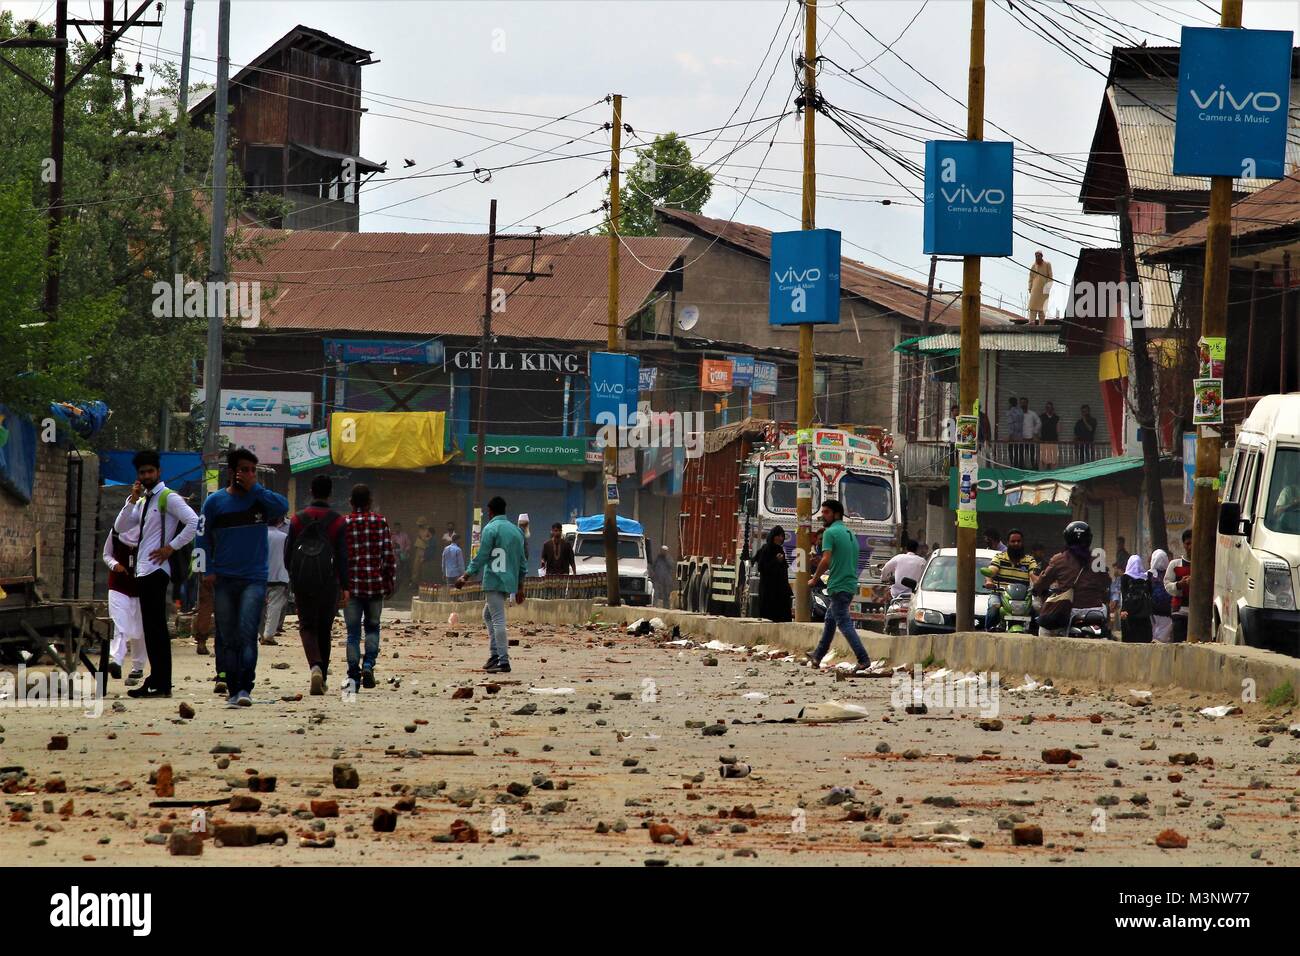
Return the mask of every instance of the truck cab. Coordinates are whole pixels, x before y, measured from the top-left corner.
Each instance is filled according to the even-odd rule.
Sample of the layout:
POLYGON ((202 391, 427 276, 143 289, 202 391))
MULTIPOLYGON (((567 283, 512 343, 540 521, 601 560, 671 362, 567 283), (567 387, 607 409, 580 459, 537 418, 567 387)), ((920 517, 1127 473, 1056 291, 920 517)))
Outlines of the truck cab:
POLYGON ((1216 542, 1214 602, 1212 623, 1216 641, 1266 648, 1300 656, 1300 610, 1295 599, 1300 582, 1300 394, 1266 396, 1259 401, 1239 430, 1223 490, 1216 542))

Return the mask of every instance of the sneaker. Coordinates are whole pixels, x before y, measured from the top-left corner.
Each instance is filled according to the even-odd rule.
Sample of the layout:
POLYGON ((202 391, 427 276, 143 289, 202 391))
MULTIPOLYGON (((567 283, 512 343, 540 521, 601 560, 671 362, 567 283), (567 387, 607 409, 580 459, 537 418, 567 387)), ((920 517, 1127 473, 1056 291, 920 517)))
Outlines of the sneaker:
POLYGON ((239 694, 232 694, 227 697, 225 706, 229 709, 236 709, 239 705, 239 694))
POLYGON ((121 667, 119 663, 115 661, 110 661, 108 665, 108 673, 111 678, 116 679, 121 679, 122 675, 121 667))
POLYGON ((127 676, 125 680, 126 686, 131 687, 139 685, 143 679, 144 675, 142 670, 138 669, 133 669, 127 676))
POLYGON ((196 650, 196 654, 200 656, 209 656, 210 652, 207 645, 206 639, 200 638, 196 639, 197 645, 196 650))
POLYGON ((268 637, 265 637, 260 640, 260 644, 266 646, 278 646, 279 643, 273 635, 268 637))
POLYGON ((368 668, 363 670, 362 675, 362 686, 365 688, 374 688, 376 685, 373 669, 368 668))
POLYGON ((132 698, 171 698, 171 690, 158 688, 150 684, 146 681, 142 686, 127 691, 127 695, 132 698))
POLYGON ((319 696, 324 694, 325 687, 324 680, 324 675, 319 667, 312 667, 311 672, 310 694, 314 696, 319 696))
POLYGON ((237 705, 241 707, 252 707, 251 694, 247 691, 241 691, 237 696, 237 705))
POLYGON ((817 657, 814 651, 810 651, 806 653, 805 658, 813 668, 820 668, 822 658, 817 657))
POLYGON ((488 667, 485 668, 485 672, 490 673, 511 673, 511 668, 509 662, 503 663, 497 662, 488 667))
POLYGON ((496 655, 492 655, 488 660, 483 667, 484 670, 489 670, 498 664, 499 660, 496 655))

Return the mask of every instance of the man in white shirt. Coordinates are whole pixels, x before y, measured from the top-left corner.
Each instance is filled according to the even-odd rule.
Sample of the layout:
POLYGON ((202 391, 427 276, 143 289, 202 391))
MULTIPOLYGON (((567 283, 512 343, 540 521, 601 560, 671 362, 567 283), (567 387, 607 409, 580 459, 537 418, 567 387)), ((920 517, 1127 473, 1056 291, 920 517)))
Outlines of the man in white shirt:
MULTIPOLYGON (((167 605, 170 582, 169 560, 172 554, 193 540, 198 530, 199 518, 180 494, 167 489, 161 478, 159 454, 152 451, 140 451, 132 460, 137 472, 137 480, 127 504, 140 508, 123 509, 114 523, 114 530, 123 535, 134 524, 139 535, 135 566, 135 579, 150 673, 141 686, 128 691, 128 696, 136 698, 171 697, 172 686, 170 634, 167 619, 167 605)), ((196 562, 205 558, 196 550, 196 562)))
POLYGON ((1041 420, 1038 414, 1029 408, 1028 398, 1022 397, 1019 402, 1022 413, 1022 437, 1025 444, 1026 460, 1024 467, 1035 471, 1038 467, 1038 449, 1037 444, 1041 434, 1041 420))
POLYGON ((281 630, 287 609, 290 578, 285 562, 285 546, 288 534, 284 527, 284 519, 280 518, 271 523, 267 530, 268 556, 268 577, 260 644, 265 645, 278 645, 275 637, 281 630))
POLYGON ((917 554, 918 544, 915 540, 909 539, 905 542, 904 550, 888 560, 882 569, 882 583, 891 582, 891 598, 912 593, 913 588, 902 583, 903 578, 909 578, 918 583, 927 560, 917 554))
MULTIPOLYGON (((126 680, 127 687, 137 686, 143 677, 143 669, 147 659, 145 651, 144 634, 133 569, 138 541, 138 528, 133 525, 122 535, 110 529, 102 551, 102 559, 109 570, 108 585, 108 609, 114 628, 110 651, 109 675, 116 679, 122 676, 122 667, 129 649, 131 653, 133 667, 126 680)), ((127 501, 122 511, 133 511, 136 506, 127 501)))

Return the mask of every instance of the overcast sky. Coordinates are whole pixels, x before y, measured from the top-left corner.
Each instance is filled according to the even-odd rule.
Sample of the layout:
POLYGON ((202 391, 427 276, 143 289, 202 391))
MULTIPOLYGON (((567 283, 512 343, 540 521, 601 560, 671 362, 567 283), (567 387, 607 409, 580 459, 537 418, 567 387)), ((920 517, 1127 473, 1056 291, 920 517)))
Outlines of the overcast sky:
MULTIPOLYGON (((771 149, 763 119, 792 109, 792 50, 802 48, 796 5, 780 0, 665 2, 382 2, 234 0, 231 36, 232 74, 299 22, 371 51, 378 64, 363 68, 362 155, 390 165, 361 195, 364 231, 484 231, 490 198, 499 199, 499 225, 579 231, 598 222, 608 147, 606 93, 624 94, 624 119, 645 141, 668 129, 688 135, 698 163, 716 163, 717 182, 705 214, 777 229, 799 228, 800 127, 793 115, 782 121, 771 149), (488 183, 446 174, 453 158, 464 158, 469 169, 565 155, 594 154, 498 171, 488 183), (753 118, 754 124, 701 135, 704 130, 753 118)), ((819 52, 877 89, 868 89, 826 63, 818 84, 828 102, 871 118, 859 121, 867 133, 920 163, 924 147, 898 134, 938 138, 931 124, 906 107, 937 117, 964 133, 971 5, 963 0, 822 0, 819 52), (886 52, 864 27, 901 57, 886 52)), ((1017 174, 1017 208, 1090 245, 1116 245, 1114 218, 1080 215, 1077 176, 1095 129, 1104 78, 1013 19, 1005 0, 988 0, 986 116, 1047 157, 1016 151, 1056 172, 1051 184, 1017 174)), ((925 281, 920 205, 890 174, 920 196, 920 181, 886 161, 887 173, 822 116, 817 117, 818 225, 843 231, 845 255, 925 281)), ((1165 46, 1181 26, 1217 24, 1217 3, 1185 0, 1076 0, 1074 9, 1040 0, 1016 0, 1016 8, 1046 11, 1107 54, 1118 34, 1165 46)), ((1016 238, 1015 261, 984 260, 985 300, 1023 309, 1028 262, 1043 247, 1059 279, 1069 279, 1078 243, 1020 225, 1030 239, 1016 238)), ((144 63, 146 78, 155 60, 179 61, 183 23, 182 0, 166 0, 162 28, 134 29, 123 53, 144 63)), ((194 82, 212 82, 215 76, 217 3, 201 0, 195 7, 194 82)), ((1295 30, 1300 3, 1246 0, 1246 27, 1295 30)), ((21 17, 52 18, 53 1, 3 4, 21 17)), ((939 280, 950 288, 960 284, 960 264, 940 264, 939 280)), ((83 0, 70 4, 74 16, 99 16, 103 5, 83 0)), ((1105 60, 1082 54, 1104 74, 1105 60)), ((1007 138, 989 126, 986 139, 1007 138)))

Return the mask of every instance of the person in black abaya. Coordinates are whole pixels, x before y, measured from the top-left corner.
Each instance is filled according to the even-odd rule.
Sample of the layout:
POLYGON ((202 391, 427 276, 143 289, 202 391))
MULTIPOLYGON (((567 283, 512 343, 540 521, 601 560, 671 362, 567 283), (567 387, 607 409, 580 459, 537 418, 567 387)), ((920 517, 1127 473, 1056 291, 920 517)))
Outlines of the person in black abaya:
POLYGON ((784 550, 785 532, 779 525, 771 529, 767 541, 759 550, 755 557, 759 575, 759 616, 777 622, 792 622, 792 592, 788 575, 788 564, 784 550))

